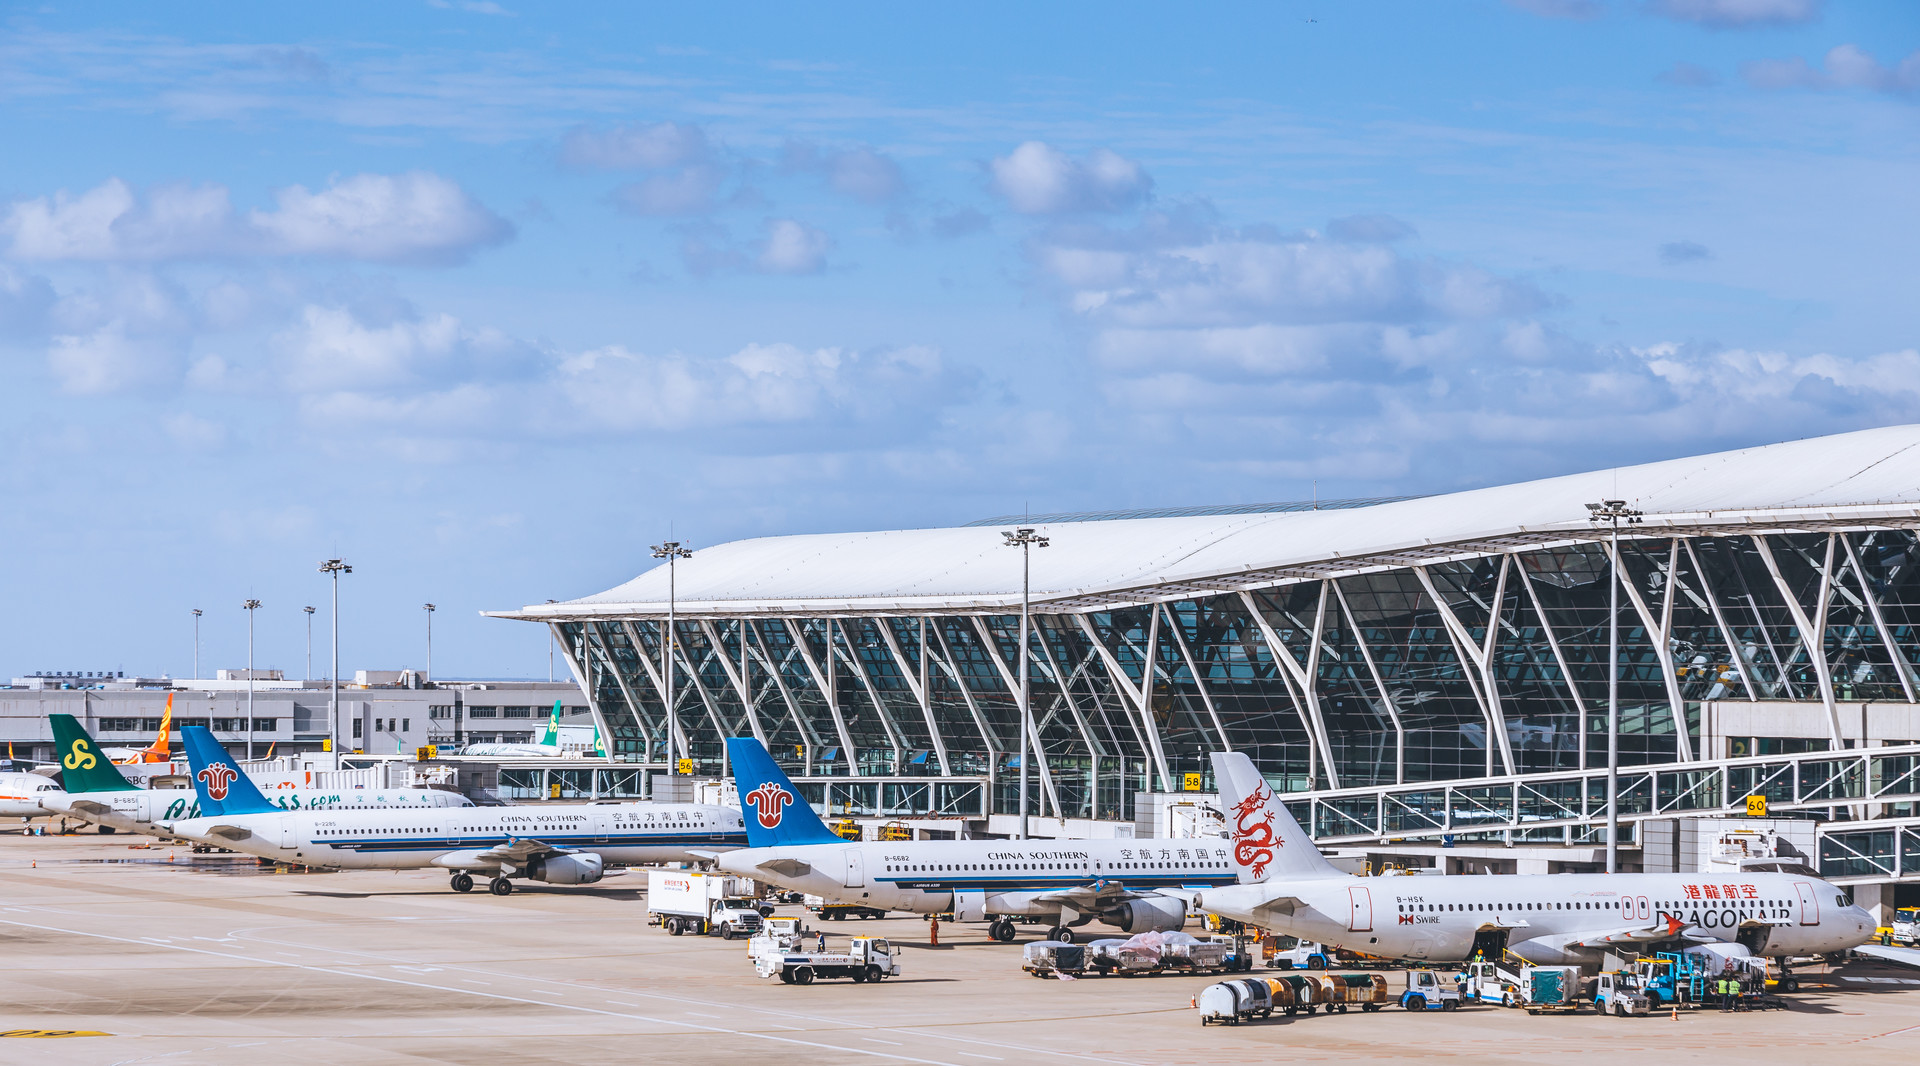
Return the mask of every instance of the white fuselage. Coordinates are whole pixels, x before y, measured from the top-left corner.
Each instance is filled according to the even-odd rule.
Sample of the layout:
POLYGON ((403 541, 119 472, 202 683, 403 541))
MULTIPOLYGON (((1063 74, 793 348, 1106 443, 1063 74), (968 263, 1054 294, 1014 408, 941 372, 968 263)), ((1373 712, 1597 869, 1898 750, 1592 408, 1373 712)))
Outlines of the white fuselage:
POLYGON ((181 834, 216 835, 225 847, 266 858, 324 868, 355 869, 400 869, 438 866, 456 869, 485 868, 490 864, 473 856, 515 841, 535 841, 557 848, 598 854, 608 864, 693 861, 695 851, 722 851, 743 846, 746 838, 740 812, 724 807, 639 801, 626 803, 484 806, 435 809, 339 810, 321 808, 276 814, 209 816, 169 823, 165 828, 181 834), (209 834, 215 828, 245 828, 251 835, 209 834))
MULTIPOLYGON (((160 836, 186 836, 159 828, 159 824, 200 817, 199 801, 194 789, 133 789, 113 792, 53 793, 41 801, 52 811, 123 831, 160 836)), ((404 788, 373 790, 274 789, 267 792, 269 801, 289 811, 324 810, 378 810, 463 807, 474 806, 470 798, 442 789, 404 788)))
POLYGON ((1059 916, 1063 906, 1036 897, 1105 882, 1139 893, 1235 884, 1238 874, 1228 859, 1228 842, 1218 839, 1140 839, 1070 840, 1009 840, 831 843, 754 848, 728 853, 716 861, 723 870, 822 898, 911 913, 941 913, 975 908, 956 907, 956 897, 972 892, 986 915, 1059 916))
POLYGON ((1502 947, 1534 964, 1594 966, 1608 950, 1625 951, 1653 941, 1642 936, 1610 946, 1598 942, 1623 931, 1669 928, 1675 937, 1743 944, 1752 954, 1770 956, 1813 955, 1846 949, 1867 941, 1875 925, 1864 910, 1847 902, 1839 889, 1811 875, 1775 873, 1713 874, 1599 874, 1328 877, 1238 886, 1201 893, 1197 905, 1209 912, 1355 952, 1400 959, 1468 960, 1478 948, 1502 947), (1268 908, 1263 903, 1288 896, 1306 905, 1268 908))
POLYGON ((0 773, 0 817, 30 819, 47 817, 54 813, 42 803, 44 799, 60 792, 60 785, 47 776, 28 772, 0 773))

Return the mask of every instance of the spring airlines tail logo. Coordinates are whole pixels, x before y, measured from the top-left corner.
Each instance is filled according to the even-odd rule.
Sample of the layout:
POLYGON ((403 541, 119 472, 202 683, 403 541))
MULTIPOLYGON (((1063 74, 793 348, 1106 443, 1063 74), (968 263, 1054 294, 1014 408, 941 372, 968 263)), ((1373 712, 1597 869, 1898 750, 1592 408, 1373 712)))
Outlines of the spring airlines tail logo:
POLYGON ((98 760, 85 739, 76 739, 72 744, 68 754, 62 758, 62 765, 68 770, 92 769, 96 767, 98 760))
POLYGON ((196 776, 206 787, 209 798, 216 801, 224 800, 228 793, 230 785, 238 776, 237 771, 230 765, 223 763, 215 763, 202 769, 196 776))
POLYGON ((746 803, 755 807, 757 820, 763 828, 770 829, 778 827, 782 820, 785 807, 793 802, 794 796, 784 787, 770 783, 758 786, 744 797, 746 803))
POLYGON ((1263 877, 1267 867, 1275 858, 1275 849, 1285 845, 1276 835, 1274 825, 1274 813, 1267 809, 1268 802, 1275 799, 1271 786, 1263 785, 1234 806, 1234 858, 1237 864, 1247 868, 1256 880, 1263 877))

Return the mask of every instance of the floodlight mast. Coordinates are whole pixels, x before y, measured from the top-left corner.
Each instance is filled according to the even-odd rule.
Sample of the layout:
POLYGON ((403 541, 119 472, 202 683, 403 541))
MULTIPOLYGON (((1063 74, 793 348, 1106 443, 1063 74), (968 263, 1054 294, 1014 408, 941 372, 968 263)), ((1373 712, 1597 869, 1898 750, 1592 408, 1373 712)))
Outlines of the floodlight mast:
POLYGON ((199 679, 200 645, 200 620, 204 611, 195 607, 191 612, 194 622, 193 678, 199 679))
POLYGON ((311 654, 312 632, 312 617, 317 609, 309 605, 302 608, 306 618, 307 627, 306 638, 306 663, 303 680, 311 680, 311 654))
POLYGON ((1619 717, 1619 651, 1618 594, 1620 582, 1619 529, 1623 519, 1629 526, 1641 523, 1643 512, 1630 508, 1624 500, 1605 500, 1586 504, 1591 522, 1608 524, 1610 529, 1610 566, 1609 617, 1607 818, 1606 869, 1608 873, 1618 873, 1619 798, 1618 779, 1619 717))
POLYGON ((422 608, 426 613, 426 667, 422 687, 431 687, 432 683, 431 652, 431 627, 432 613, 438 608, 432 603, 425 603, 422 608))
POLYGON ((253 735, 254 715, 254 674, 255 670, 254 651, 254 612, 262 605, 260 600, 249 598, 243 604, 243 608, 247 611, 249 652, 248 657, 247 720, 247 757, 251 761, 255 756, 253 735))
MULTIPOLYGON (((651 548, 653 558, 666 558, 669 568, 669 610, 665 638, 661 642, 664 661, 664 697, 667 716, 667 756, 669 775, 679 772, 679 760, 675 752, 680 740, 674 697, 674 649, 677 638, 676 593, 676 564, 679 559, 692 557, 692 551, 676 541, 666 541, 651 548)), ((691 758, 689 749, 685 757, 691 758)))
POLYGON ((332 579, 332 665, 330 673, 330 722, 331 744, 336 764, 341 750, 338 699, 339 665, 338 625, 339 621, 338 604, 338 578, 343 573, 352 573, 352 567, 339 558, 327 560, 320 564, 319 571, 330 575, 332 579))
POLYGON ((1030 588, 1031 550, 1035 547, 1046 548, 1050 542, 1048 537, 1037 535, 1034 528, 1022 527, 1012 531, 1002 531, 1005 546, 1020 547, 1023 554, 1022 599, 1020 634, 1019 691, 1020 738, 1018 816, 1018 839, 1026 839, 1029 835, 1029 740, 1037 749, 1037 738, 1032 738, 1030 703, 1030 640, 1031 618, 1030 588))

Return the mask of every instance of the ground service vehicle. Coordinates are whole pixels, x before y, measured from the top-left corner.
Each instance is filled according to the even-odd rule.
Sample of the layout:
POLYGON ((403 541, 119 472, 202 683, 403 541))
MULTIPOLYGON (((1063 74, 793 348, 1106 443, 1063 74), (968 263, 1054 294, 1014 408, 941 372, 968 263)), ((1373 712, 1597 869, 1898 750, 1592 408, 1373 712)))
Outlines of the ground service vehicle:
POLYGON ((1207 942, 1223 945, 1226 950, 1225 968, 1230 972, 1250 972, 1254 967, 1255 953, 1257 949, 1257 942, 1243 934, 1215 933, 1201 939, 1207 942))
POLYGON ((1531 966, 1521 969, 1519 987, 1521 1004, 1531 1014, 1561 1011, 1572 1012, 1578 1010, 1580 999, 1580 973, 1577 967, 1549 966, 1538 967, 1531 966))
POLYGON ((1346 1013, 1350 1006, 1358 1005, 1363 1012, 1375 1012, 1388 1002, 1388 990, 1385 976, 1378 974, 1333 974, 1323 979, 1327 994, 1329 1012, 1346 1013))
POLYGON ((1074 975, 1084 973, 1087 967, 1088 946, 1054 941, 1038 941, 1026 945, 1023 952, 1022 969, 1038 978, 1063 974, 1074 975))
POLYGON ((1270 1017, 1275 1006, 1268 981, 1248 978, 1213 984, 1202 990, 1196 999, 1203 1027, 1217 1020, 1231 1025, 1258 1017, 1270 1017))
POLYGON ((1398 1000, 1402 1007, 1409 1010, 1443 1009, 1447 1010, 1457 1009, 1461 1002, 1461 994, 1453 982, 1444 979, 1433 970, 1408 970, 1407 975, 1407 986, 1398 1000))
POLYGON ((815 913, 823 920, 844 920, 849 917, 861 919, 884 918, 887 912, 883 909, 855 904, 850 904, 829 900, 817 895, 808 895, 804 897, 806 908, 815 913))
POLYGON ((648 912, 672 935, 718 933, 728 941, 738 936, 752 937, 760 931, 764 920, 753 897, 753 882, 727 875, 688 870, 655 869, 649 871, 648 912))
POLYGON ((1510 1007, 1518 1004, 1520 976, 1501 967, 1496 963, 1482 960, 1469 963, 1466 968, 1465 998, 1474 1002, 1495 1003, 1510 1007))
POLYGON ((1608 971, 1598 974, 1593 1001, 1596 1012, 1621 1017, 1632 1015, 1647 1015, 1650 1010, 1650 999, 1638 989, 1635 975, 1626 971, 1608 971))
POLYGON ((1920 908, 1900 908, 1895 911, 1891 927, 1891 938, 1893 942, 1904 945, 1920 945, 1920 908))
POLYGON ((1291 1014, 1301 1010, 1311 1016, 1320 1006, 1328 1004, 1328 994, 1325 986, 1318 977, 1289 975, 1269 979, 1270 989, 1274 989, 1276 1001, 1280 998, 1279 987, 1286 986, 1286 1013, 1291 1014))
POLYGON ((857 983, 876 983, 887 977, 901 974, 898 958, 884 938, 854 937, 846 951, 768 951, 755 958, 756 973, 763 978, 778 977, 783 983, 804 985, 823 978, 849 978, 857 983))
POLYGON ((1269 955, 1268 964, 1272 969, 1292 969, 1327 970, 1329 963, 1329 954, 1323 945, 1313 942, 1296 940, 1293 946, 1277 950, 1269 955))

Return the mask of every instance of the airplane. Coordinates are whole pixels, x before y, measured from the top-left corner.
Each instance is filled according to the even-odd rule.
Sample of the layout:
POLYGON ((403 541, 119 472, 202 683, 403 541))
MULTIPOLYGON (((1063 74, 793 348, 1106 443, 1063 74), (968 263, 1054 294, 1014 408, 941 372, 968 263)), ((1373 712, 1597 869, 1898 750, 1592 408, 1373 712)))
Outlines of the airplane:
POLYGON ((924 914, 952 912, 960 922, 987 921, 990 939, 1007 943, 1016 937, 1015 917, 1044 917, 1053 923, 1047 939, 1074 942, 1079 928, 1097 920, 1129 933, 1176 930, 1185 924, 1191 891, 1248 879, 1247 870, 1230 862, 1225 840, 1052 840, 1048 839, 851 842, 832 834, 757 739, 728 738, 728 754, 744 809, 749 848, 716 856, 714 861, 725 872, 771 882, 789 890, 885 909, 924 914))
POLYGON ((0 817, 21 819, 29 822, 34 819, 49 817, 53 813, 42 802, 43 797, 60 791, 61 785, 49 775, 32 772, 0 772, 0 817))
MULTIPOLYGON (((459 753, 465 755, 502 758, 529 758, 560 757, 568 753, 560 738, 562 727, 560 723, 562 700, 555 700, 546 730, 539 743, 481 743, 467 744, 459 753)), ((590 728, 593 733, 592 756, 605 757, 607 753, 603 739, 595 726, 590 728)))
MULTIPOLYGON (((68 816, 101 826, 101 832, 123 831, 158 836, 170 836, 157 823, 199 815, 198 796, 193 788, 139 788, 129 781, 72 715, 57 713, 49 715, 62 779, 50 790, 37 790, 32 796, 43 812, 68 816)), ((472 799, 440 788, 366 789, 273 789, 275 807, 288 810, 325 809, 382 809, 474 806, 472 799)))
POLYGON ((166 831, 219 841, 220 846, 269 859, 328 869, 446 869, 454 892, 472 891, 475 873, 489 876, 489 891, 498 896, 512 893, 512 877, 558 884, 590 884, 619 871, 606 869, 613 864, 702 861, 747 842, 740 812, 722 806, 641 801, 367 811, 325 809, 283 810, 268 802, 206 728, 191 725, 183 731, 202 816, 164 822, 166 831))
POLYGON ((174 693, 168 692, 164 713, 159 725, 155 740, 145 749, 131 750, 116 748, 101 749, 111 756, 114 763, 121 765, 133 765, 171 762, 172 758, 169 740, 173 709, 174 693))
POLYGON ((1811 874, 1782 872, 1412 876, 1362 877, 1341 872, 1325 859, 1244 753, 1213 753, 1212 760, 1230 823, 1233 865, 1253 876, 1244 883, 1203 890, 1194 902, 1202 911, 1366 955, 1411 960, 1501 959, 1507 952, 1535 965, 1575 965, 1597 971, 1607 955, 1683 949, 1718 957, 1730 969, 1744 957, 1811 956, 1843 951, 1868 941, 1876 923, 1836 887, 1811 874))

